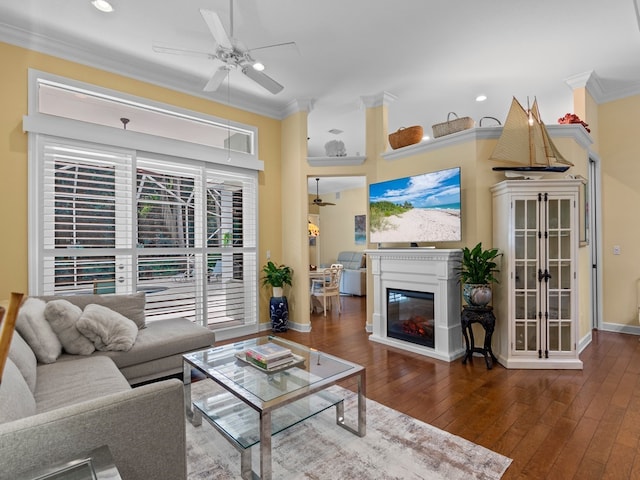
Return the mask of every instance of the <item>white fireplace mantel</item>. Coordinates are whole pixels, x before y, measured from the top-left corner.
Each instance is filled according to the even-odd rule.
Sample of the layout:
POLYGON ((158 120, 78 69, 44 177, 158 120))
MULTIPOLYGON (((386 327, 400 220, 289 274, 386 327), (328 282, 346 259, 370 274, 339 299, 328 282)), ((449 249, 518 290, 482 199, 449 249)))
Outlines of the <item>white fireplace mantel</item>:
POLYGON ((370 259, 373 278, 373 329, 370 340, 445 361, 451 361, 462 356, 464 352, 460 319, 461 304, 460 291, 456 269, 460 264, 462 252, 458 249, 408 248, 406 249, 387 249, 367 250, 366 255, 370 259), (387 336, 387 291, 390 288, 434 293, 434 327, 435 347, 431 348, 387 336))

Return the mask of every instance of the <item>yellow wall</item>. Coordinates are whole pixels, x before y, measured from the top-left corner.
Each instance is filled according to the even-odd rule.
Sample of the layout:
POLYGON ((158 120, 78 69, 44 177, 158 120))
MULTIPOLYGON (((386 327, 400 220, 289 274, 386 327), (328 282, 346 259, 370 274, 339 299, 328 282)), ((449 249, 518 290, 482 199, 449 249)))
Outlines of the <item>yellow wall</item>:
POLYGON ((636 301, 636 282, 640 277, 640 225, 638 211, 640 204, 640 143, 637 120, 640 113, 640 95, 600 105, 598 112, 600 145, 599 150, 602 167, 602 223, 601 227, 603 255, 601 263, 603 276, 603 296, 604 322, 638 326, 638 317, 636 301), (613 245, 620 245, 622 255, 613 255, 613 245))
MULTIPOLYGON (((10 45, 0 42, 0 56, 5 67, 0 78, 0 133, 0 157, 2 174, 0 178, 0 217, 4 228, 0 240, 0 299, 8 297, 10 291, 26 292, 28 287, 27 268, 28 257, 27 246, 27 134, 22 131, 22 117, 27 114, 28 84, 28 69, 32 68, 84 82, 219 117, 255 126, 259 133, 258 156, 264 163, 264 171, 259 174, 259 207, 260 231, 259 258, 263 260, 269 247, 273 256, 281 256, 282 249, 280 217, 280 197, 279 193, 281 178, 280 160, 281 152, 281 121, 247 112, 143 82, 10 45), (268 212, 277 211, 275 223, 268 212)), ((260 307, 261 320, 268 320, 268 302, 260 307)))
POLYGON ((335 206, 327 206, 320 208, 320 222, 322 226, 320 234, 320 240, 321 264, 326 265, 336 262, 338 253, 342 251, 361 251, 366 248, 366 244, 355 245, 355 215, 367 215, 368 204, 367 189, 360 188, 341 191, 339 200, 335 198, 335 194, 327 194, 322 196, 323 200, 329 201, 336 204, 335 206))

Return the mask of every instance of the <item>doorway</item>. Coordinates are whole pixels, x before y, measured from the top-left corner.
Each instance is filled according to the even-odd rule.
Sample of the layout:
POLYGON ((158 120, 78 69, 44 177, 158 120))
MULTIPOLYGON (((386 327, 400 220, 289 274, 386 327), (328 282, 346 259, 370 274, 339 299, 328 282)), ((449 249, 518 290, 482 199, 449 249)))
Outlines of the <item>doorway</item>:
POLYGON ((367 216, 368 200, 365 176, 317 176, 307 177, 309 202, 308 207, 308 220, 320 229, 315 237, 309 236, 309 247, 310 265, 322 266, 335 263, 339 252, 364 250, 366 246, 366 239, 356 238, 356 217, 361 219, 363 215, 367 216))

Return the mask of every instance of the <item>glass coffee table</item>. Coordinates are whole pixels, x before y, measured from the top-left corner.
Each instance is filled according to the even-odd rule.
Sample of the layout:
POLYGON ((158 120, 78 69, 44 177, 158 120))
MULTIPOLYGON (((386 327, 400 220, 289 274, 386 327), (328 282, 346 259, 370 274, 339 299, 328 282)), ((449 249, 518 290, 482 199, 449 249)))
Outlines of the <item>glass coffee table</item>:
POLYGON ((332 407, 336 407, 336 424, 361 437, 366 435, 366 372, 364 367, 302 345, 274 336, 265 336, 253 339, 195 352, 184 355, 184 388, 186 411, 189 421, 196 426, 202 425, 202 417, 237 448, 241 455, 241 474, 243 479, 257 478, 251 467, 251 447, 259 443, 260 459, 260 479, 267 480, 272 479, 271 460, 271 437, 276 434, 320 412, 332 407), (268 371, 247 361, 245 353, 251 347, 269 342, 290 349, 295 359, 290 364, 268 371), (338 382, 352 377, 357 380, 357 419, 352 427, 345 422, 343 398, 326 389, 338 382), (192 402, 191 395, 191 372, 193 368, 214 382, 211 386, 211 394, 204 399, 192 402))

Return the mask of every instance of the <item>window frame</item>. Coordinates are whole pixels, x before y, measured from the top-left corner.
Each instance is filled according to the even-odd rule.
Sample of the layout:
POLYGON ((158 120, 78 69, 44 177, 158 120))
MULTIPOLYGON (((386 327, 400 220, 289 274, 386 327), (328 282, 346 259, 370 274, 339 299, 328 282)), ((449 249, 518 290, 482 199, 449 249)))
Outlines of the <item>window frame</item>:
MULTIPOLYGON (((218 171, 222 174, 237 175, 251 179, 255 184, 247 206, 252 212, 252 228, 255 234, 254 244, 247 247, 257 258, 258 236, 258 172, 264 169, 264 164, 253 155, 194 143, 130 131, 59 117, 39 113, 32 109, 38 105, 37 97, 39 78, 54 78, 58 82, 62 81, 108 93, 113 99, 122 96, 140 103, 152 103, 163 109, 163 114, 173 109, 181 115, 185 114, 185 110, 93 86, 36 71, 29 70, 29 115, 23 118, 23 129, 29 133, 28 173, 29 197, 28 221, 29 229, 29 291, 31 295, 43 294, 43 273, 42 268, 44 233, 42 205, 44 181, 40 156, 43 142, 57 141, 72 142, 109 149, 133 157, 130 174, 133 179, 133 195, 135 191, 136 177, 136 163, 138 155, 142 158, 163 158, 179 162, 183 161, 187 165, 201 165, 204 171, 218 171)), ((256 332, 259 324, 258 307, 258 276, 257 265, 253 265, 250 280, 253 287, 250 293, 251 303, 245 302, 245 308, 252 308, 248 316, 252 317, 250 323, 227 328, 234 332, 232 336, 256 332)), ((214 118, 194 112, 187 112, 190 117, 202 117, 209 121, 214 118)), ((257 142, 257 128, 241 124, 242 129, 255 131, 253 138, 257 142)), ((135 205, 130 214, 135 217, 135 205)), ((258 151, 255 144, 251 151, 258 151)))

